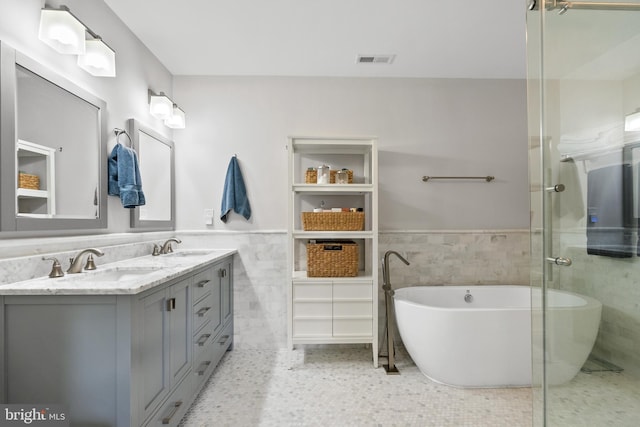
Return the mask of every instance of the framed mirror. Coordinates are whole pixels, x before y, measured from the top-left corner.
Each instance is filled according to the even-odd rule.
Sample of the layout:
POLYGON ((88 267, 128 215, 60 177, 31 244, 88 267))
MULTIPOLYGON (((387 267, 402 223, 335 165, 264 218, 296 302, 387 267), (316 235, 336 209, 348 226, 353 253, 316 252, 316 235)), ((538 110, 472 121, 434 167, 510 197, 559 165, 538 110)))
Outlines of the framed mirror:
POLYGON ((65 230, 96 229, 107 227, 106 160, 106 124, 104 118, 107 103, 3 43, 0 43, 0 171, 0 227, 1 231, 34 232, 53 232, 65 230))
POLYGON ((175 191, 174 168, 174 146, 173 142, 149 128, 144 126, 138 121, 130 118, 128 125, 129 132, 131 136, 133 149, 137 152, 142 186, 146 201, 145 205, 131 209, 131 227, 145 231, 156 230, 175 230, 175 191))

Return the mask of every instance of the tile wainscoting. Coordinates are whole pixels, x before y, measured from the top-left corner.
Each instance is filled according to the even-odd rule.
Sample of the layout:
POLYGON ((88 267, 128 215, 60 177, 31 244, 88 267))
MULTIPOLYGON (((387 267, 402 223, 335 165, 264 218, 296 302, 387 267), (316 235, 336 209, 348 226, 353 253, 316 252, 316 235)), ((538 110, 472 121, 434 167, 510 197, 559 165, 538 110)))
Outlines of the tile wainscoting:
MULTIPOLYGON (((106 256, 96 259, 97 266, 123 259, 151 254, 152 245, 175 235, 184 241, 179 248, 201 248, 238 249, 234 259, 235 311, 235 347, 242 348, 280 349, 286 347, 287 314, 286 259, 286 231, 270 231, 186 231, 171 233, 138 233, 39 239, 19 239, 7 241, 0 253, 0 283, 9 283, 47 275, 51 267, 49 261, 42 261, 42 256, 55 256, 67 267, 67 259, 75 254, 78 249, 93 246, 103 249, 106 256)), ((420 284, 437 285, 529 284, 529 230, 454 230, 450 231, 392 231, 380 233, 379 242, 380 257, 388 250, 396 250, 411 261, 411 266, 406 266, 398 260, 391 260, 391 279, 394 287, 420 284)), ((383 294, 380 293, 380 313, 384 313, 383 294)), ((380 324, 385 320, 381 314, 380 324)))

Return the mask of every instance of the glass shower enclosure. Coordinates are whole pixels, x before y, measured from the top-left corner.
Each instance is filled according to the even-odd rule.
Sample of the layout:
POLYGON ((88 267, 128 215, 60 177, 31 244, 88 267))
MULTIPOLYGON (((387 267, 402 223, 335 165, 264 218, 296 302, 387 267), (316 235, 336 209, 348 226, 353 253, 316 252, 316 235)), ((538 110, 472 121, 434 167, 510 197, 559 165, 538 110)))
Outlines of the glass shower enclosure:
POLYGON ((640 423, 640 244, 638 229, 640 213, 640 3, 547 1, 530 1, 527 16, 529 151, 531 195, 531 276, 532 290, 534 426, 634 426, 640 423), (556 289, 583 297, 583 301, 597 300, 601 305, 596 324, 598 330, 591 342, 583 330, 588 322, 582 303, 561 304, 553 296, 556 289), (559 346, 591 349, 589 357, 581 366, 573 367, 558 350, 559 346), (574 367, 578 374, 567 379, 566 372, 574 367), (558 317, 559 310, 570 314, 558 317))

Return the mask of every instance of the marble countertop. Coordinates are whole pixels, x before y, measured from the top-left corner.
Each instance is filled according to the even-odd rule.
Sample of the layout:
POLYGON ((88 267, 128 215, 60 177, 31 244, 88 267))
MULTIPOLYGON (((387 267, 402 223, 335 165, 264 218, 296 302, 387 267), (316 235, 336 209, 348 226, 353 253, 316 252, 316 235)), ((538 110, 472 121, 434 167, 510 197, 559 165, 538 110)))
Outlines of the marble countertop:
POLYGON ((100 265, 99 258, 94 258, 98 269, 75 274, 66 273, 64 277, 56 278, 50 278, 46 276, 10 284, 0 285, 0 295, 106 295, 137 294, 224 258, 238 251, 231 249, 187 249, 176 250, 171 254, 155 256, 149 255, 111 263, 100 265))

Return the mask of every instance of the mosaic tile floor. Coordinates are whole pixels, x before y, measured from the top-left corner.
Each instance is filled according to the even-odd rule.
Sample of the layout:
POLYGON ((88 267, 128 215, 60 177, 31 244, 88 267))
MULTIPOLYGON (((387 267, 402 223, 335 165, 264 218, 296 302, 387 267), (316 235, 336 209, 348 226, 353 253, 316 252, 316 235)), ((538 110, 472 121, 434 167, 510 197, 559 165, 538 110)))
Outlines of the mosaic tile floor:
POLYGON ((549 426, 574 427, 581 427, 585 426, 594 427, 635 427, 640 425, 640 381, 625 373, 599 372, 590 374, 580 373, 571 381, 564 385, 550 387, 547 400, 548 404, 548 422, 549 426))
POLYGON ((531 426, 532 414, 530 388, 500 389, 459 389, 434 383, 421 374, 407 355, 399 351, 396 364, 401 375, 386 375, 382 368, 376 369, 372 367, 370 350, 363 348, 337 348, 299 348, 294 351, 234 350, 226 354, 204 389, 182 421, 181 427, 228 426, 240 427, 247 426, 404 426, 506 426, 510 427, 531 426))

